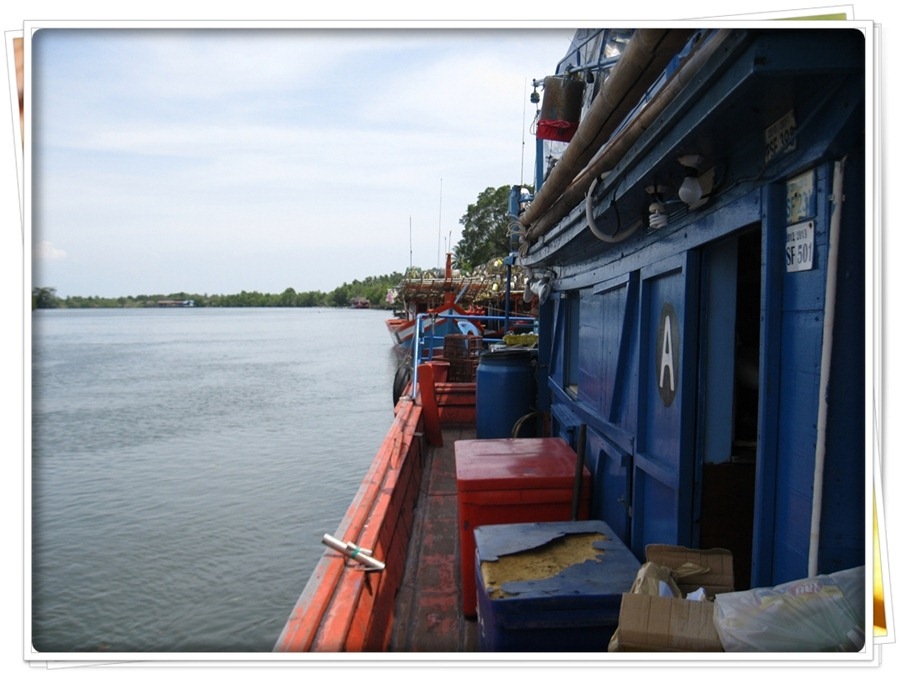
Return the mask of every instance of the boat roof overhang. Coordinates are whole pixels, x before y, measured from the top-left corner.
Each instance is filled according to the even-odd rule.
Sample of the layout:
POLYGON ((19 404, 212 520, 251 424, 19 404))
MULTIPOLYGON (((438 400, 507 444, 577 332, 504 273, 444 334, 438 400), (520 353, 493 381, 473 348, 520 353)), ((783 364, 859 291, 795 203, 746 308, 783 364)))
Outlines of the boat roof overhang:
MULTIPOLYGON (((761 185, 788 177, 833 154, 836 158, 845 152, 840 143, 861 141, 859 137, 839 133, 859 107, 865 88, 865 37, 856 28, 736 29, 719 36, 721 42, 711 57, 647 126, 612 168, 595 183, 591 210, 595 227, 609 238, 634 226, 637 231, 624 241, 610 243, 595 236, 588 225, 584 199, 537 239, 520 249, 520 263, 530 271, 552 270, 555 290, 590 286, 604 275, 599 269, 642 248, 667 240, 675 250, 687 227, 716 213, 726 204, 758 190, 761 185), (678 200, 677 192, 686 172, 678 157, 699 156, 698 173, 709 197, 693 210, 678 200), (655 201, 665 202, 669 225, 659 229, 649 228, 649 207, 655 201), (790 115, 794 122, 787 145, 771 138, 767 157, 767 137, 783 118, 790 115)), ((723 234, 728 224, 702 227, 710 241, 723 234)))

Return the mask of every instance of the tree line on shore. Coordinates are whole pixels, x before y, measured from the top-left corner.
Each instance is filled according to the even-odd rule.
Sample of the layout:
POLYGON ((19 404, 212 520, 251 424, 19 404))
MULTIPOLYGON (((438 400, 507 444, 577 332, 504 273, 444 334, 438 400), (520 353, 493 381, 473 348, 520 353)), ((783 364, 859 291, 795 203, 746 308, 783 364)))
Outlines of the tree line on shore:
POLYGON ((197 307, 349 307, 358 299, 366 299, 372 308, 392 308, 387 299, 388 291, 397 285, 403 277, 403 273, 396 272, 345 283, 331 291, 297 291, 290 286, 280 293, 270 293, 255 291, 244 291, 234 294, 202 294, 183 292, 110 298, 95 296, 77 296, 59 297, 54 287, 35 287, 32 292, 32 308, 132 308, 157 307, 162 302, 190 302, 197 307))
MULTIPOLYGON (((32 308, 123 308, 156 307, 162 302, 185 302, 198 307, 349 307, 358 299, 366 300, 370 308, 391 308, 388 298, 388 291, 396 287, 404 277, 404 273, 394 272, 345 283, 329 292, 319 291, 297 291, 290 286, 280 293, 249 292, 245 291, 235 294, 201 294, 182 292, 167 294, 141 295, 114 298, 71 296, 61 298, 54 287, 34 287, 32 293, 32 308)), ((466 212, 459 220, 462 230, 461 238, 454 247, 453 267, 464 272, 470 272, 477 266, 497 257, 504 257, 512 249, 509 206, 510 184, 495 188, 489 186, 479 194, 475 203, 469 205, 466 212)), ((531 185, 524 185, 523 189, 530 190, 531 185)))

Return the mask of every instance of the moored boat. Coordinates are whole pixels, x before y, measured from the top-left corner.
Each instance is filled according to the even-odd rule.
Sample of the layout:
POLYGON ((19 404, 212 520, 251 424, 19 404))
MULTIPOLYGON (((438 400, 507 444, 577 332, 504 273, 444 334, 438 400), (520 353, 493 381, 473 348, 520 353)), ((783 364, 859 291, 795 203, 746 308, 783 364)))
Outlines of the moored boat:
POLYGON ((514 266, 511 259, 496 259, 468 274, 462 274, 452 268, 452 255, 447 253, 444 271, 431 270, 426 272, 411 267, 397 288, 391 289, 389 303, 395 304, 394 315, 385 322, 394 345, 402 350, 409 350, 413 342, 416 317, 423 314, 435 316, 451 313, 463 317, 468 316, 468 320, 448 320, 437 317, 423 325, 428 334, 441 338, 447 334, 471 333, 483 334, 486 326, 489 330, 493 325, 483 325, 477 318, 486 315, 527 315, 531 303, 524 300, 524 270, 514 266))
MULTIPOLYGON (((471 555, 497 548, 504 524, 536 524, 570 518, 556 509, 570 498, 572 519, 600 522, 609 546, 643 564, 659 546, 729 551, 734 573, 723 593, 748 591, 865 565, 870 503, 866 345, 871 325, 867 311, 867 114, 867 45, 857 27, 828 26, 704 29, 579 30, 552 77, 579 81, 585 107, 576 124, 544 124, 534 200, 521 206, 517 216, 517 262, 527 271, 528 294, 538 301, 540 332, 531 373, 533 388, 509 376, 487 391, 474 382, 448 382, 446 364, 416 353, 414 377, 396 404, 394 423, 334 538, 347 542, 346 551, 326 550, 275 645, 277 651, 467 652, 499 646, 510 627, 527 630, 514 647, 550 651, 557 635, 566 648, 606 652, 611 645, 610 624, 589 626, 583 598, 563 588, 560 600, 521 603, 526 617, 514 627, 498 625, 505 612, 486 589, 471 555), (533 450, 524 439, 537 439, 542 452, 560 440, 572 458, 571 486, 563 489, 537 455, 528 469, 545 469, 537 495, 516 478, 514 498, 544 497, 499 523, 464 508, 508 506, 494 473, 496 454, 481 457, 484 475, 496 481, 476 488, 478 473, 467 473, 473 441, 511 442, 505 458, 533 450), (493 413, 524 393, 535 436, 486 437, 479 427, 479 412, 493 413), (362 550, 385 565, 374 569, 356 560, 362 550), (464 540, 473 527, 480 532, 482 548, 464 540), (476 619, 471 615, 472 583, 477 584, 476 619)), ((624 588, 611 590, 589 608, 615 619, 624 588)), ((843 642, 825 642, 821 649, 848 649, 843 642)), ((795 650, 809 647, 796 636, 795 650)))
POLYGON ((370 308, 370 302, 368 298, 362 297, 355 297, 351 302, 351 307, 355 309, 366 309, 370 308))

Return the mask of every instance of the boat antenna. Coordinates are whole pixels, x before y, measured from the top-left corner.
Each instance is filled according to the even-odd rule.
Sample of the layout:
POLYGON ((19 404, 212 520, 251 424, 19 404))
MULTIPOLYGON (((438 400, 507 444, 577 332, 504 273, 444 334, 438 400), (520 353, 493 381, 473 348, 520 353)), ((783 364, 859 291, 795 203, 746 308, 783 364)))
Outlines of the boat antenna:
POLYGON ((413 264, 413 257, 412 234, 412 220, 410 214, 409 221, 409 257, 410 255, 409 267, 411 268, 413 264))
POLYGON ((439 204, 439 215, 438 238, 438 243, 437 268, 441 268, 441 226, 442 204, 442 183, 443 181, 441 177, 440 181, 439 204))
POLYGON ((523 95, 523 110, 522 133, 520 179, 519 183, 521 186, 524 182, 524 165, 525 157, 526 137, 525 130, 526 126, 527 104, 527 83, 525 84, 523 95))

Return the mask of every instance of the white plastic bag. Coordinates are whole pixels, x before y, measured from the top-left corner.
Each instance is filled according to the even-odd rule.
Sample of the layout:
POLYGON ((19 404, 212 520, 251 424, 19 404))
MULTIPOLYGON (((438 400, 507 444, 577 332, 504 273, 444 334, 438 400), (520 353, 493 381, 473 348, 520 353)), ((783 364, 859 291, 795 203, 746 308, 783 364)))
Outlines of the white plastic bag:
POLYGON ((774 587, 719 594, 716 598, 714 622, 724 650, 728 652, 799 652, 822 651, 858 651, 864 644, 864 591, 860 592, 859 587, 864 587, 864 566, 847 571, 789 582, 774 587))

